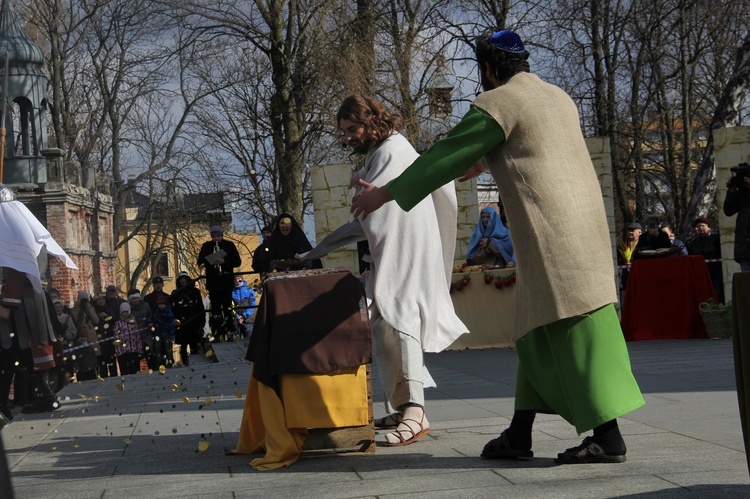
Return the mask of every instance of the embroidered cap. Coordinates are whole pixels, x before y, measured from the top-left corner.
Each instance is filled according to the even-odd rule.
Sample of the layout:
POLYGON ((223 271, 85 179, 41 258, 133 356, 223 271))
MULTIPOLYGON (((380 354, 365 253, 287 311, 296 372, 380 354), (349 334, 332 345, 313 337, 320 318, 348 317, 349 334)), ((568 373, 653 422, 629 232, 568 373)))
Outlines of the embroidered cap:
POLYGON ((489 44, 495 48, 508 52, 515 53, 521 53, 525 51, 525 47, 519 35, 512 31, 508 30, 500 30, 489 37, 489 44))

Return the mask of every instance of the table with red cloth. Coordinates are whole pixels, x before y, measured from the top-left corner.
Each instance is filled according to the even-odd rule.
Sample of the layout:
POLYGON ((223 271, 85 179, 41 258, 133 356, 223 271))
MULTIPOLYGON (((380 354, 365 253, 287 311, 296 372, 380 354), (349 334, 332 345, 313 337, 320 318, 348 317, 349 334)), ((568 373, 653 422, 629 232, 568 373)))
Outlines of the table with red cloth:
POLYGON ((335 450, 345 442, 353 442, 350 447, 362 445, 361 450, 374 452, 374 429, 372 423, 372 400, 367 365, 371 363, 371 336, 363 285, 348 270, 318 269, 276 274, 265 280, 247 356, 253 365, 235 454, 265 452, 265 456, 254 460, 251 464, 257 469, 276 469, 288 466, 297 460, 304 450, 325 448, 335 450))
POLYGON ((677 257, 637 260, 632 263, 622 307, 621 327, 627 340, 643 340, 697 338, 707 338, 706 329, 699 311, 699 304, 710 298, 717 299, 704 257, 695 255, 677 257))

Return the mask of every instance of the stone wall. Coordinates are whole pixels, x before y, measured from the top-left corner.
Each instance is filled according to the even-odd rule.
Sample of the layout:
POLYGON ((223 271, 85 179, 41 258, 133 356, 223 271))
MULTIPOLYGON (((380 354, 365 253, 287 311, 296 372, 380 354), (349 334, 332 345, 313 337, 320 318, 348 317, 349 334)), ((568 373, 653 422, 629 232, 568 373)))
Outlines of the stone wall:
POLYGON ((74 302, 80 289, 93 294, 104 290, 107 285, 115 282, 116 255, 114 251, 113 228, 113 206, 111 196, 81 186, 79 182, 71 183, 66 180, 62 165, 62 150, 44 150, 48 162, 49 180, 41 190, 37 185, 15 186, 19 201, 24 203, 47 229, 55 240, 66 252, 77 266, 78 270, 68 268, 58 258, 50 257, 47 272, 42 278, 48 280, 48 287, 58 288, 65 303, 74 302))
MULTIPOLYGON (((312 171, 311 182, 316 238, 318 242, 335 229, 353 219, 350 210, 353 191, 348 188, 352 173, 352 164, 331 164, 315 166, 312 171)), ((345 267, 355 274, 359 273, 358 255, 356 245, 353 244, 330 253, 323 260, 324 266, 330 268, 345 267)))
MULTIPOLYGON (((612 252, 613 266, 617 267, 617 248, 616 246, 618 239, 616 228, 614 194, 609 139, 606 137, 591 137, 585 139, 586 144, 601 187, 604 206, 609 228, 610 240, 612 252)), ((616 272, 616 281, 619 289, 620 272, 616 272)))

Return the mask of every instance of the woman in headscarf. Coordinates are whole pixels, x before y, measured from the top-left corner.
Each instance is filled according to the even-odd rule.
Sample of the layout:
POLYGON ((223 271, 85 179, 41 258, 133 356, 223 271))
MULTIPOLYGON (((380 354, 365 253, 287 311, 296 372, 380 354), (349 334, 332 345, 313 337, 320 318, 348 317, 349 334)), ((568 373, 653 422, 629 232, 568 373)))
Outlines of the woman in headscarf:
POLYGON ((502 222, 500 217, 493 207, 487 206, 480 212, 480 220, 471 236, 467 256, 467 262, 471 265, 497 265, 504 267, 511 263, 515 264, 514 252, 509 230, 502 222))
POLYGON ((270 242, 270 270, 300 270, 304 268, 322 268, 322 262, 319 260, 313 260, 305 262, 296 259, 295 255, 310 251, 312 247, 302 229, 292 216, 286 213, 279 214, 278 225, 274 228, 270 242))

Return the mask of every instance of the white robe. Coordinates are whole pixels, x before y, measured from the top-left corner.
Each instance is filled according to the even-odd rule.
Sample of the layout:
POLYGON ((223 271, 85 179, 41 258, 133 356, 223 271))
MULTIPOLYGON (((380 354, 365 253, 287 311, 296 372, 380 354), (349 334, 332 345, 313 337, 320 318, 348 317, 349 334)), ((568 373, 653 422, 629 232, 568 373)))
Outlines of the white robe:
MULTIPOLYGON (((77 267, 67 254, 51 236, 49 232, 28 209, 25 205, 18 201, 0 201, 0 262, 0 266, 13 268, 26 274, 34 289, 38 293, 42 292, 39 257, 46 260, 46 254, 42 252, 43 246, 48 253, 62 260, 68 268, 77 269, 77 267)), ((41 265, 46 267, 46 262, 42 260, 41 265)))
MULTIPOLYGON (((360 240, 368 239, 372 259, 371 272, 367 282, 367 297, 374 300, 384 320, 394 328, 419 340, 424 352, 440 352, 469 330, 455 314, 449 290, 456 236, 457 201, 453 183, 448 183, 430 195, 408 212, 403 211, 395 202, 386 204, 363 221, 356 220, 336 229, 311 251, 297 256, 309 259, 319 258, 336 248, 360 240)), ((419 155, 402 135, 395 133, 377 147, 368 152, 364 166, 359 173, 360 178, 378 187, 399 176, 419 155)))

